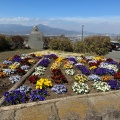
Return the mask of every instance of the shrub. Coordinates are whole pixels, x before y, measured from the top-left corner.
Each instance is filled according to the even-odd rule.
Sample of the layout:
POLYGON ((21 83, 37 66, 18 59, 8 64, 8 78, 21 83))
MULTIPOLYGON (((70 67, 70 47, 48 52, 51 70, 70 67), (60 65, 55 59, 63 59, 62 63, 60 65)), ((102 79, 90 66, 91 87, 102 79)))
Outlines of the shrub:
POLYGON ((103 55, 107 54, 110 50, 111 45, 110 44, 110 37, 104 36, 91 36, 93 37, 88 37, 84 39, 85 44, 87 47, 87 51, 91 52, 95 52, 97 55, 103 55))
POLYGON ((49 44, 49 48, 55 50, 59 50, 72 52, 73 50, 73 46, 71 42, 68 38, 61 36, 63 37, 59 37, 51 40, 49 44))
POLYGON ((12 45, 13 49, 22 48, 24 47, 24 43, 23 45, 24 41, 24 38, 21 36, 15 35, 17 36, 11 36, 12 41, 12 45))
POLYGON ((9 50, 10 50, 10 43, 9 39, 7 39, 4 35, 0 35, 0 51, 9 50))
POLYGON ((58 40, 54 39, 50 41, 49 45, 50 49, 54 50, 58 50, 59 46, 58 40))
POLYGON ((83 41, 76 41, 74 44, 74 52, 81 53, 82 53, 86 52, 85 45, 83 41))

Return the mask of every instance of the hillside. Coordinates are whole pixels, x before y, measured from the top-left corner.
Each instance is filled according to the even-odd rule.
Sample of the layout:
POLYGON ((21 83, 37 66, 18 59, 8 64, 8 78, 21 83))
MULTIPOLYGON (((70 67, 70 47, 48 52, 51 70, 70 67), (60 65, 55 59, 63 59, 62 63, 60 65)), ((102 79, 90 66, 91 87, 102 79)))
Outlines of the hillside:
MULTIPOLYGON (((0 33, 5 34, 13 35, 14 34, 20 34, 21 35, 30 34, 31 30, 33 26, 25 26, 17 24, 0 24, 0 33)), ((79 32, 75 31, 71 31, 57 28, 53 28, 40 24, 38 25, 37 25, 40 31, 45 35, 61 35, 62 34, 66 35, 70 35, 81 34, 79 32)))

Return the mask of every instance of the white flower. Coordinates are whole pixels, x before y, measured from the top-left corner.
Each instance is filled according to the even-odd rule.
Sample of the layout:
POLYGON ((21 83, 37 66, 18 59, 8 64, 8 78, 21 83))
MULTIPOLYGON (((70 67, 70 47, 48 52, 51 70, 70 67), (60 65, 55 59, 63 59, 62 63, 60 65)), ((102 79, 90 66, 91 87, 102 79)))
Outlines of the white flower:
POLYGON ((12 83, 18 82, 21 78, 21 77, 22 76, 17 75, 9 77, 9 79, 11 82, 12 83))
POLYGON ((79 82, 81 83, 74 82, 74 85, 72 86, 72 90, 78 94, 85 94, 89 92, 89 89, 87 84, 83 83, 79 82))
POLYGON ((110 90, 110 87, 106 82, 99 81, 95 82, 92 86, 94 86, 92 87, 98 90, 99 91, 105 92, 110 90))
POLYGON ((5 60, 4 59, 3 64, 11 65, 12 63, 13 62, 9 60, 5 60))
POLYGON ((89 63, 93 63, 91 62, 96 63, 98 62, 95 60, 91 60, 89 61, 87 62, 89 63))
POLYGON ((85 65, 82 63, 76 63, 75 66, 80 65, 85 65))
POLYGON ((79 56, 75 58, 78 60, 76 61, 79 61, 83 59, 83 58, 79 56))
POLYGON ((101 62, 99 66, 101 68, 105 68, 110 70, 114 70, 116 73, 118 70, 118 69, 117 65, 110 64, 103 62, 101 62))
POLYGON ((75 71, 76 70, 70 69, 66 69, 65 72, 67 75, 74 75, 75 71))
POLYGON ((39 66, 35 68, 35 72, 31 75, 43 75, 46 69, 46 67, 40 66, 39 66))
POLYGON ((15 70, 13 69, 2 69, 2 71, 8 75, 16 73, 15 72, 15 70))

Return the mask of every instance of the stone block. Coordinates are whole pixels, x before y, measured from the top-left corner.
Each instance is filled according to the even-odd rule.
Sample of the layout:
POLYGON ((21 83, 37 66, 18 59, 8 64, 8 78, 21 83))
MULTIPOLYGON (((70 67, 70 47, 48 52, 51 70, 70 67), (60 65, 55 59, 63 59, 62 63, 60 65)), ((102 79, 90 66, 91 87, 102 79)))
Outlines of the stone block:
POLYGON ((49 104, 47 104, 35 106, 30 107, 26 108, 24 108, 17 110, 15 116, 15 120, 58 120, 59 119, 57 115, 57 112, 53 103, 49 104))
POLYGON ((89 113, 90 109, 90 107, 86 98, 70 98, 72 99, 68 99, 64 101, 60 101, 56 103, 56 107, 57 107, 60 120, 81 120, 86 118, 86 114, 89 113))
POLYGON ((0 120, 14 120, 14 110, 10 110, 8 111, 0 111, 0 120))

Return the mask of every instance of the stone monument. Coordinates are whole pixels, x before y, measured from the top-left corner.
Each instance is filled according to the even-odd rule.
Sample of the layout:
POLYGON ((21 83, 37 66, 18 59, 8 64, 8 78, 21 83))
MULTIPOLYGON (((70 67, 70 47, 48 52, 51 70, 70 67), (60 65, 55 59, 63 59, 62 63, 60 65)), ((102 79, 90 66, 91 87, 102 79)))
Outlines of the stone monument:
POLYGON ((31 33, 28 40, 28 46, 32 49, 42 49, 43 47, 43 42, 44 44, 43 39, 43 35, 39 30, 37 26, 34 26, 32 29, 31 33))

